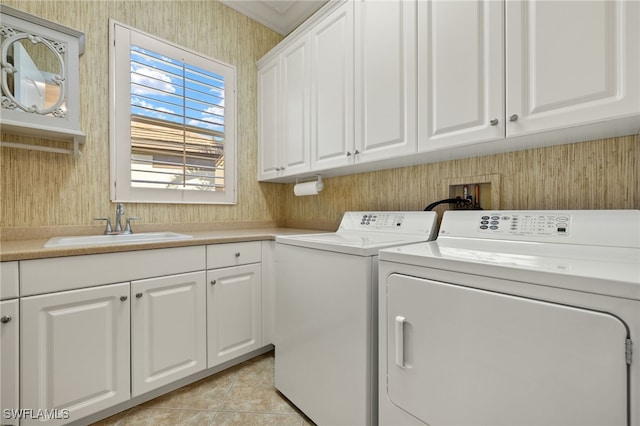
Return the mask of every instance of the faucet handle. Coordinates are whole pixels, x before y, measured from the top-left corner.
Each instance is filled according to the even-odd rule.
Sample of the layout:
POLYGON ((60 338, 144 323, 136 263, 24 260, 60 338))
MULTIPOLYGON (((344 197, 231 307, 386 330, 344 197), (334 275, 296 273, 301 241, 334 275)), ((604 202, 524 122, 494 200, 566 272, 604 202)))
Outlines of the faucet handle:
POLYGON ((143 218, 137 217, 129 217, 127 218, 126 219, 126 223, 125 228, 123 232, 126 234, 132 234, 133 232, 130 221, 133 220, 140 220, 143 218))
POLYGON ((102 220, 106 221, 106 226, 104 234, 107 235, 113 232, 110 220, 109 218, 94 218, 94 220, 102 220))

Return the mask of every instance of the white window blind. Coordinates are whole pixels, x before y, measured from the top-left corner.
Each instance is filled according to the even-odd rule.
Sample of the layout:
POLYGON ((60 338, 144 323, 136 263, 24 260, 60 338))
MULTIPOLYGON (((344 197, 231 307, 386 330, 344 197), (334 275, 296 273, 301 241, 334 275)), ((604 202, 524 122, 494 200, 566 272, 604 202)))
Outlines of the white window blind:
POLYGON ((117 23, 112 22, 114 40, 112 60, 112 78, 114 101, 112 115, 116 124, 112 131, 112 173, 115 177, 112 189, 113 201, 207 202, 234 203, 235 198, 235 69, 231 67, 117 23))

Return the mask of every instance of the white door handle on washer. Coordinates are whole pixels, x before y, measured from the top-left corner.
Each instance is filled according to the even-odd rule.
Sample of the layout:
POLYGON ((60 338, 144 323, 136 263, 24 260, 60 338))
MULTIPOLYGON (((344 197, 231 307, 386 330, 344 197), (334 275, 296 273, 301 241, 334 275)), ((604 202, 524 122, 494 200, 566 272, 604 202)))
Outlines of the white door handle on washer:
POLYGON ((405 368, 404 361, 404 329, 405 317, 401 316, 396 316, 395 321, 395 364, 402 368, 405 368))

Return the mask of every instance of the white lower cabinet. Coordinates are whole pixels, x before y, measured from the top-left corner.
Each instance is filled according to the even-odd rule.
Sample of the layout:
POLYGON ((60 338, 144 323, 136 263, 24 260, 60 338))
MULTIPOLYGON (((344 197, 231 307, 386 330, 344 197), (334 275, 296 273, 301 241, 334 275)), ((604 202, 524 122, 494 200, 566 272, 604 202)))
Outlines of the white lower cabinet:
POLYGON ((52 258, 21 261, 12 265, 2 265, 3 295, 17 298, 0 302, 1 332, 0 356, 2 425, 22 426, 36 424, 58 425, 78 421, 107 409, 265 346, 262 337, 262 259, 264 249, 272 262, 272 244, 263 246, 261 241, 52 258), (15 409, 23 420, 5 418, 5 409, 15 409), (13 292, 5 291, 11 277, 13 292), (22 297, 18 298, 18 275, 22 297))
POLYGON ((206 368, 206 322, 205 271, 196 272, 135 281, 131 283, 132 300, 131 311, 131 348, 132 398, 149 391, 200 371, 206 368))
POLYGON ((254 263, 245 265, 216 269, 207 271, 207 297, 208 309, 207 318, 208 368, 212 367, 262 347, 261 322, 262 324, 261 263, 254 263))
POLYGON ((275 340, 275 241, 263 241, 262 244, 262 333, 262 340, 263 346, 273 344, 275 340))
POLYGON ((19 421, 13 413, 19 408, 19 304, 18 299, 14 299, 0 302, 0 408, 2 417, 0 423, 4 426, 17 426, 19 421))
POLYGON ((21 333, 20 339, 21 367, 20 405, 23 410, 34 410, 21 421, 21 425, 40 424, 42 419, 54 417, 48 424, 64 424, 130 399, 130 385, 129 362, 130 347, 129 282, 111 285, 22 298, 20 302, 20 317, 21 333))

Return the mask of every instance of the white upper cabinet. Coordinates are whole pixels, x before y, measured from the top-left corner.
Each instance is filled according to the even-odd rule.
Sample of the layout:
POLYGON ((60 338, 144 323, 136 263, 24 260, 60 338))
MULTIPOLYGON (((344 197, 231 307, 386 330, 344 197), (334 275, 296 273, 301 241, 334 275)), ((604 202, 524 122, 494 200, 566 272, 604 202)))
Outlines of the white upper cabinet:
POLYGON ((505 138, 504 116, 504 97, 503 2, 492 0, 473 1, 418 1, 418 120, 419 150, 432 151, 459 145, 505 138))
MULTIPOLYGON (((531 1, 506 1, 506 56, 507 118, 512 119, 507 125, 507 136, 512 136, 624 117, 640 113, 640 70, 639 66, 640 48, 640 3, 636 1, 608 0, 594 1, 531 1)), ((636 132, 640 125, 640 119, 636 118, 636 132)))
POLYGON ((258 110, 259 142, 259 165, 258 178, 262 180, 304 172, 310 170, 310 91, 309 87, 310 69, 310 55, 309 36, 307 35, 295 41, 280 54, 259 69, 258 74, 259 106, 258 110))
POLYGON ((310 92, 309 88, 310 68, 310 55, 309 36, 304 36, 283 51, 280 57, 281 71, 281 94, 283 102, 281 113, 282 131, 282 141, 281 172, 288 175, 308 171, 310 167, 310 92))
POLYGON ((356 3, 355 20, 355 83, 355 140, 354 163, 374 161, 414 153, 416 148, 416 1, 375 1, 367 0, 356 3))
POLYGON ((354 9, 353 2, 346 2, 310 30, 312 59, 311 90, 311 143, 312 147, 311 164, 313 171, 349 165, 353 162, 354 146, 354 25, 353 17, 354 9))
POLYGON ((500 152, 508 146, 517 149, 634 133, 640 129, 639 27, 640 15, 638 2, 618 1, 422 1, 418 2, 418 124, 419 150, 435 153, 447 149, 511 138, 510 145, 484 144, 484 151, 465 151, 469 154, 500 152), (536 135, 534 139, 511 139, 526 135, 536 135), (560 130, 566 133, 547 133, 560 130))
POLYGON ((258 148, 259 153, 258 158, 258 178, 259 180, 277 177, 280 170, 279 145, 280 134, 278 125, 280 118, 280 113, 279 109, 281 103, 279 87, 279 57, 275 57, 270 61, 258 70, 258 148))
POLYGON ((342 0, 331 1, 259 62, 259 80, 264 88, 259 91, 259 116, 268 117, 273 123, 260 122, 260 179, 287 182, 310 175, 337 176, 431 162, 640 133, 640 1, 615 0, 342 0), (309 36, 310 68, 309 78, 310 118, 306 122, 303 71, 300 53, 295 49, 302 38, 309 36), (310 163, 298 169, 278 158, 271 144, 292 153, 290 158, 297 161, 309 146, 310 163), (287 76, 283 73, 283 51, 292 53, 287 76), (277 55, 280 80, 270 74, 277 55), (266 82, 281 81, 274 88, 266 82), (275 128, 280 121, 286 131, 275 128), (284 89, 283 80, 293 86, 284 89), (310 145, 305 140, 309 128, 310 145), (294 141, 304 145, 290 146, 294 141))

